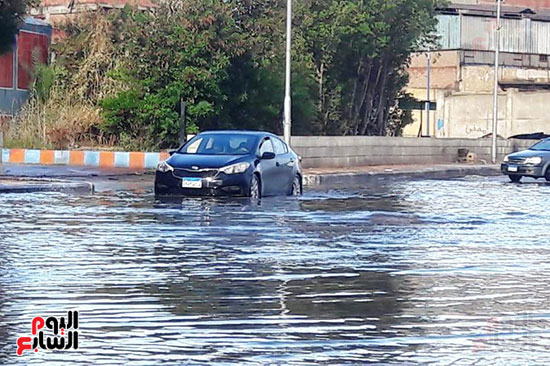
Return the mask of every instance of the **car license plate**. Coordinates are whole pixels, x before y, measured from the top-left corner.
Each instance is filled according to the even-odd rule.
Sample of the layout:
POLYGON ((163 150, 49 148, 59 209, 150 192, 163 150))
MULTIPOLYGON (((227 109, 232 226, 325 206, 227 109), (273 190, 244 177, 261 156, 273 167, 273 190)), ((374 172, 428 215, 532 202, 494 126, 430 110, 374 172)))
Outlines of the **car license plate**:
POLYGON ((518 166, 517 166, 512 165, 508 166, 508 171, 511 172, 518 172, 518 166))
POLYGON ((200 178, 183 178, 182 181, 182 188, 191 188, 198 189, 202 188, 202 179, 200 178))

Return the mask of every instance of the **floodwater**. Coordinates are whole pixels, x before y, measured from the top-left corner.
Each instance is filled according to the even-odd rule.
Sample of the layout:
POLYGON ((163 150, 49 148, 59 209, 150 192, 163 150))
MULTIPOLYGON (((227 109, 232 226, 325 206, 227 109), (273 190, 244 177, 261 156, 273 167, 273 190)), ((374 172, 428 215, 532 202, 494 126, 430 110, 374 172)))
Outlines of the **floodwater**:
POLYGON ((242 199, 183 199, 157 202, 149 192, 107 192, 85 197, 60 194, 0 195, 0 364, 68 364, 301 365, 388 363, 403 364, 548 364, 550 360, 550 257, 549 224, 550 185, 540 183, 510 184, 503 178, 477 177, 453 180, 395 181, 359 189, 309 190, 302 198, 268 198, 258 204, 242 199), (17 337, 30 335, 33 316, 62 316, 69 310, 79 310, 79 350, 25 352, 21 357, 16 355, 17 337))

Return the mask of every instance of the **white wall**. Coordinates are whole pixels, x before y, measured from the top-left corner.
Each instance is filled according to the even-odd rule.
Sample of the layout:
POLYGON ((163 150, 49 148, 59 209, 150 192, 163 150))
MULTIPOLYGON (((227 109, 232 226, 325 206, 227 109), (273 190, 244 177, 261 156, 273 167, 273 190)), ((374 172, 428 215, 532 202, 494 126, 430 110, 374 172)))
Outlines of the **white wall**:
MULTIPOLYGON (((459 148, 466 148, 477 154, 479 158, 489 161, 491 153, 491 139, 447 139, 425 138, 385 137, 351 136, 343 137, 312 137, 292 137, 292 146, 295 151, 302 156, 304 168, 350 167, 360 166, 379 165, 424 164, 452 163, 457 161, 459 148)), ((512 152, 521 150, 532 145, 535 141, 515 140, 499 140, 499 159, 512 152)))
MULTIPOLYGON (((436 133, 436 137, 469 138, 479 138, 492 132, 493 114, 493 96, 488 93, 481 94, 457 93, 442 98, 443 105, 438 105, 438 112, 436 118, 443 121, 443 129, 436 133)), ((543 91, 531 92, 519 92, 510 88, 507 92, 499 94, 498 134, 505 138, 520 134, 542 132, 550 134, 550 92, 543 91)))

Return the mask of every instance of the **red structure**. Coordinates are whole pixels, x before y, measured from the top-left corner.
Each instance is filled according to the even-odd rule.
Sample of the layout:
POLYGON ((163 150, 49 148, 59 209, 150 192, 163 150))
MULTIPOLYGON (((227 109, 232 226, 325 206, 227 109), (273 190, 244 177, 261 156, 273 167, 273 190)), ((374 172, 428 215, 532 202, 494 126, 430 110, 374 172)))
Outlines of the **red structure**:
POLYGON ((42 21, 28 17, 21 26, 14 45, 13 51, 0 55, 0 115, 14 115, 27 98, 33 72, 33 68, 36 63, 47 63, 48 59, 49 46, 51 41, 52 27, 48 24, 42 21))
POLYGON ((7 88, 11 89, 14 85, 14 56, 13 52, 10 52, 0 56, 0 88, 7 88))

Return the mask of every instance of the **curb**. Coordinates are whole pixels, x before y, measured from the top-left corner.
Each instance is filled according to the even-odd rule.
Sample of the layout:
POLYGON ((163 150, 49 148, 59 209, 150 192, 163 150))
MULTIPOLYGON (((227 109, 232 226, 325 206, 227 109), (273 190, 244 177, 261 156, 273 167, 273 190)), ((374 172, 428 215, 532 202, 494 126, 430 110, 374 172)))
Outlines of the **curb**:
POLYGON ((60 150, 10 149, 2 149, 2 162, 6 163, 25 164, 58 165, 83 166, 87 166, 107 168, 125 168, 148 169, 154 169, 159 162, 168 158, 170 154, 162 152, 122 152, 100 151, 60 150))
POLYGON ((497 166, 471 167, 444 168, 430 168, 419 170, 412 170, 373 172, 365 172, 322 174, 308 174, 304 176, 303 186, 313 187, 326 185, 353 186, 361 185, 369 182, 373 180, 396 179, 445 179, 460 178, 471 175, 490 176, 500 175, 500 168, 497 166))
POLYGON ((63 180, 34 178, 35 179, 24 178, 4 177, 0 176, 0 194, 5 193, 21 193, 44 192, 59 192, 81 194, 90 194, 94 193, 94 184, 87 182, 79 182, 63 180))

